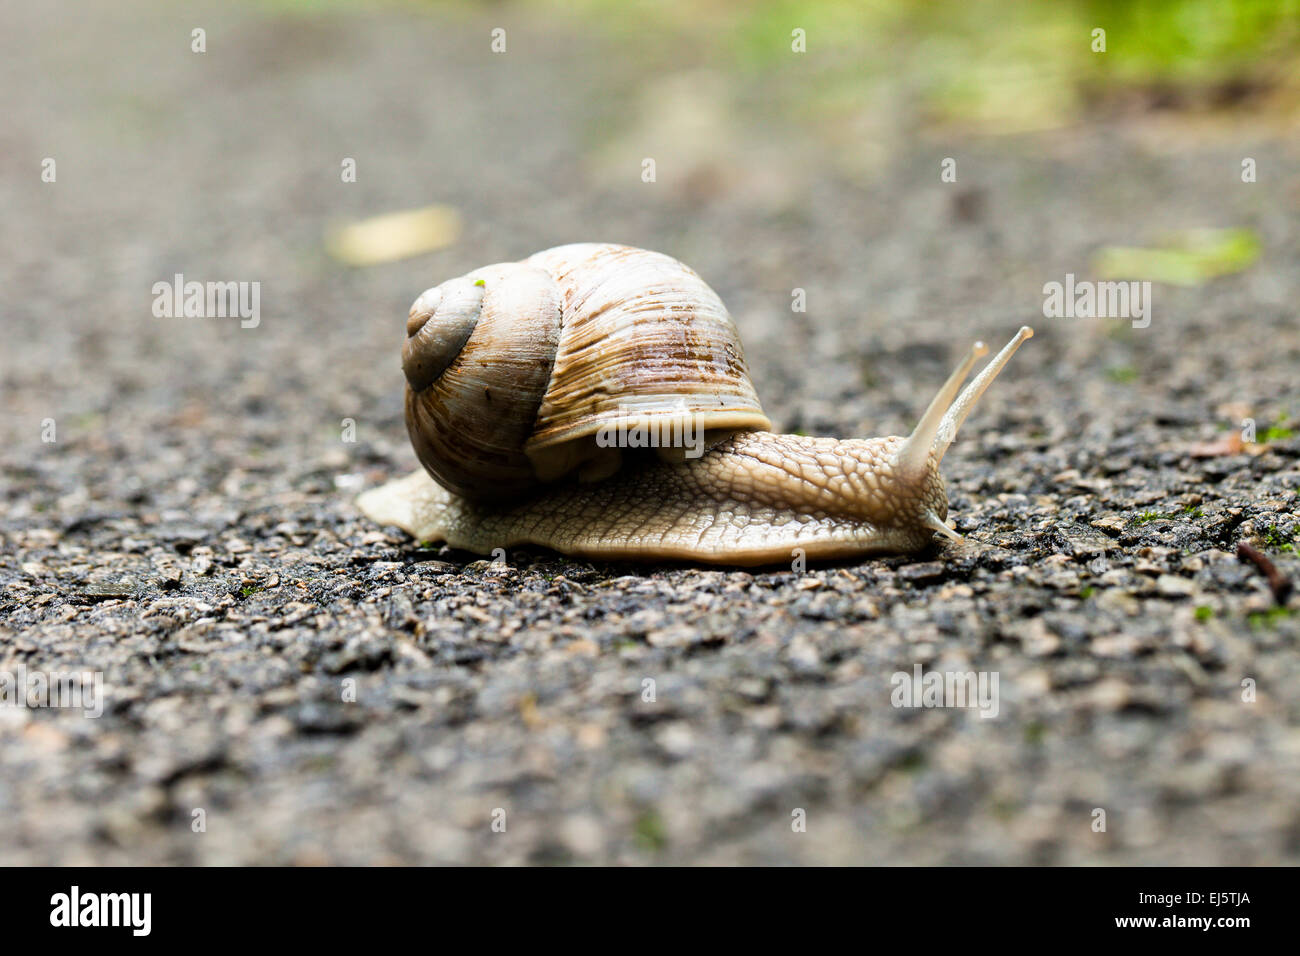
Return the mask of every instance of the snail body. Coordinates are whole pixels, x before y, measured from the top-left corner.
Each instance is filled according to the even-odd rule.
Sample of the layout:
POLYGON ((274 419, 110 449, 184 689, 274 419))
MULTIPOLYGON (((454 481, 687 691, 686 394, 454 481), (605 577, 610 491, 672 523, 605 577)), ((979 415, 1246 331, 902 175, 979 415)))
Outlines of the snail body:
POLYGON ((682 560, 738 566, 788 562, 797 549, 810 558, 920 551, 938 534, 958 538, 945 522, 948 504, 938 464, 975 402, 1032 330, 1023 329, 959 395, 962 383, 985 347, 974 345, 907 438, 839 439, 773 434, 750 380, 738 334, 720 299, 692 270, 665 255, 622 246, 581 243, 547 250, 522 261, 485 267, 424 292, 411 308, 403 354, 408 432, 424 469, 360 495, 357 506, 374 521, 399 527, 416 537, 479 553, 532 543, 574 556, 622 560, 682 560))

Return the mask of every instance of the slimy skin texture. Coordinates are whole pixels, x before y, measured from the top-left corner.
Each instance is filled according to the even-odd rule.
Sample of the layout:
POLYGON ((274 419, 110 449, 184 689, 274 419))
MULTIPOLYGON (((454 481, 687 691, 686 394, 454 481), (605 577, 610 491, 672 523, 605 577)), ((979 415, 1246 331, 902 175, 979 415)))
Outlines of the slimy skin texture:
POLYGON ((947 516, 947 500, 934 455, 914 474, 899 473, 898 456, 904 438, 837 439, 743 431, 716 445, 699 457, 675 464, 653 459, 592 485, 571 481, 549 486, 516 502, 476 504, 446 490, 421 471, 360 495, 357 506, 373 521, 402 528, 419 540, 444 541, 453 547, 481 554, 522 545, 539 545, 573 556, 612 560, 673 560, 743 566, 789 563, 799 548, 807 559, 921 551, 931 543, 938 523, 947 516))

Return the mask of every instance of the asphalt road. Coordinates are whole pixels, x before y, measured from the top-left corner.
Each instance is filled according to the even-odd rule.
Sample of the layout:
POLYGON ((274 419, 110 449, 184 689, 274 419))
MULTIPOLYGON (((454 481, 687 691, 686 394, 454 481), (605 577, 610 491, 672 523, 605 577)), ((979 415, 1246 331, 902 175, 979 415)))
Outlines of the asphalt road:
POLYGON ((1021 137, 902 137, 873 177, 824 160, 817 136, 749 104, 702 159, 655 126, 621 123, 646 91, 714 88, 664 76, 584 24, 494 10, 484 18, 400 9, 291 15, 274 6, 46 3, 0 9, 2 416, 0 420, 0 671, 101 673, 103 711, 0 706, 0 863, 1286 863, 1300 858, 1300 598, 1278 608, 1260 572, 1234 555, 1250 541, 1295 580, 1300 438, 1277 438, 1258 454, 1190 454, 1254 418, 1260 430, 1300 415, 1300 199, 1295 128, 1125 113, 1021 137), (1038 330, 968 423, 943 466, 963 544, 912 557, 753 571, 608 565, 519 550, 500 568, 463 554, 424 548, 359 516, 354 494, 415 467, 402 422, 398 353, 407 307, 421 289, 473 267, 581 239, 616 241, 665 251, 694 266, 725 300, 739 323, 759 393, 777 429, 824 435, 905 434, 971 340, 1002 341, 1025 322, 1038 330), (1154 285, 1151 324, 1043 317, 1043 283, 1085 274, 1100 245, 1149 243, 1166 228, 1251 228, 1264 250, 1252 268, 1197 286, 1154 285), (332 260, 322 238, 335 223, 432 203, 454 206, 465 225, 445 251, 362 269, 332 260), (153 284, 187 279, 260 282, 260 322, 155 316, 153 284), (997 711, 893 706, 896 677, 915 669, 997 676, 997 711), (509 53, 490 54, 489 29, 509 16, 509 53), (657 183, 641 182, 642 156, 661 156, 657 183), (945 156, 957 157, 958 183, 939 182, 945 156), (1257 160, 1258 182, 1240 182, 1241 157, 1257 160), (806 289, 808 312, 791 313, 791 289, 806 289), (206 28, 207 53, 190 52, 194 27, 206 28))

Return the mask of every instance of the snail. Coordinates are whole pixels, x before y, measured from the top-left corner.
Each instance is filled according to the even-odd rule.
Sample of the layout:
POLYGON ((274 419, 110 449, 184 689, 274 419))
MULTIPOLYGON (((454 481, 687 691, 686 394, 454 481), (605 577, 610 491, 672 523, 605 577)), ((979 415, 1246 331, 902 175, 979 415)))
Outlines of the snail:
POLYGON ((921 551, 931 544, 936 533, 961 541, 947 521, 947 499, 938 464, 976 402, 1032 330, 1024 326, 963 391, 957 392, 986 346, 976 343, 929 405, 911 435, 856 440, 773 434, 749 378, 738 333, 719 297, 692 269, 663 254, 613 244, 572 244, 545 250, 519 262, 487 266, 423 292, 411 307, 402 352, 407 430, 423 470, 366 492, 356 499, 361 512, 380 524, 397 526, 415 537, 482 554, 519 545, 541 545, 571 556, 620 560, 674 560, 731 565, 786 563, 801 549, 807 559, 921 551))

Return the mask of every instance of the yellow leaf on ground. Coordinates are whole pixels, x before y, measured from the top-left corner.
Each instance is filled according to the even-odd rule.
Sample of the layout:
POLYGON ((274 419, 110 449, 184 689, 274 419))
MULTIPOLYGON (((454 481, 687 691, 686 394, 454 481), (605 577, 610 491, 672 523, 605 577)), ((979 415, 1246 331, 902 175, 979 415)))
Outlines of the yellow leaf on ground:
POLYGON ((332 257, 348 265, 365 266, 385 263, 444 248, 455 242, 461 232, 461 218, 455 209, 441 204, 386 214, 350 223, 330 230, 325 237, 326 249, 332 257))

